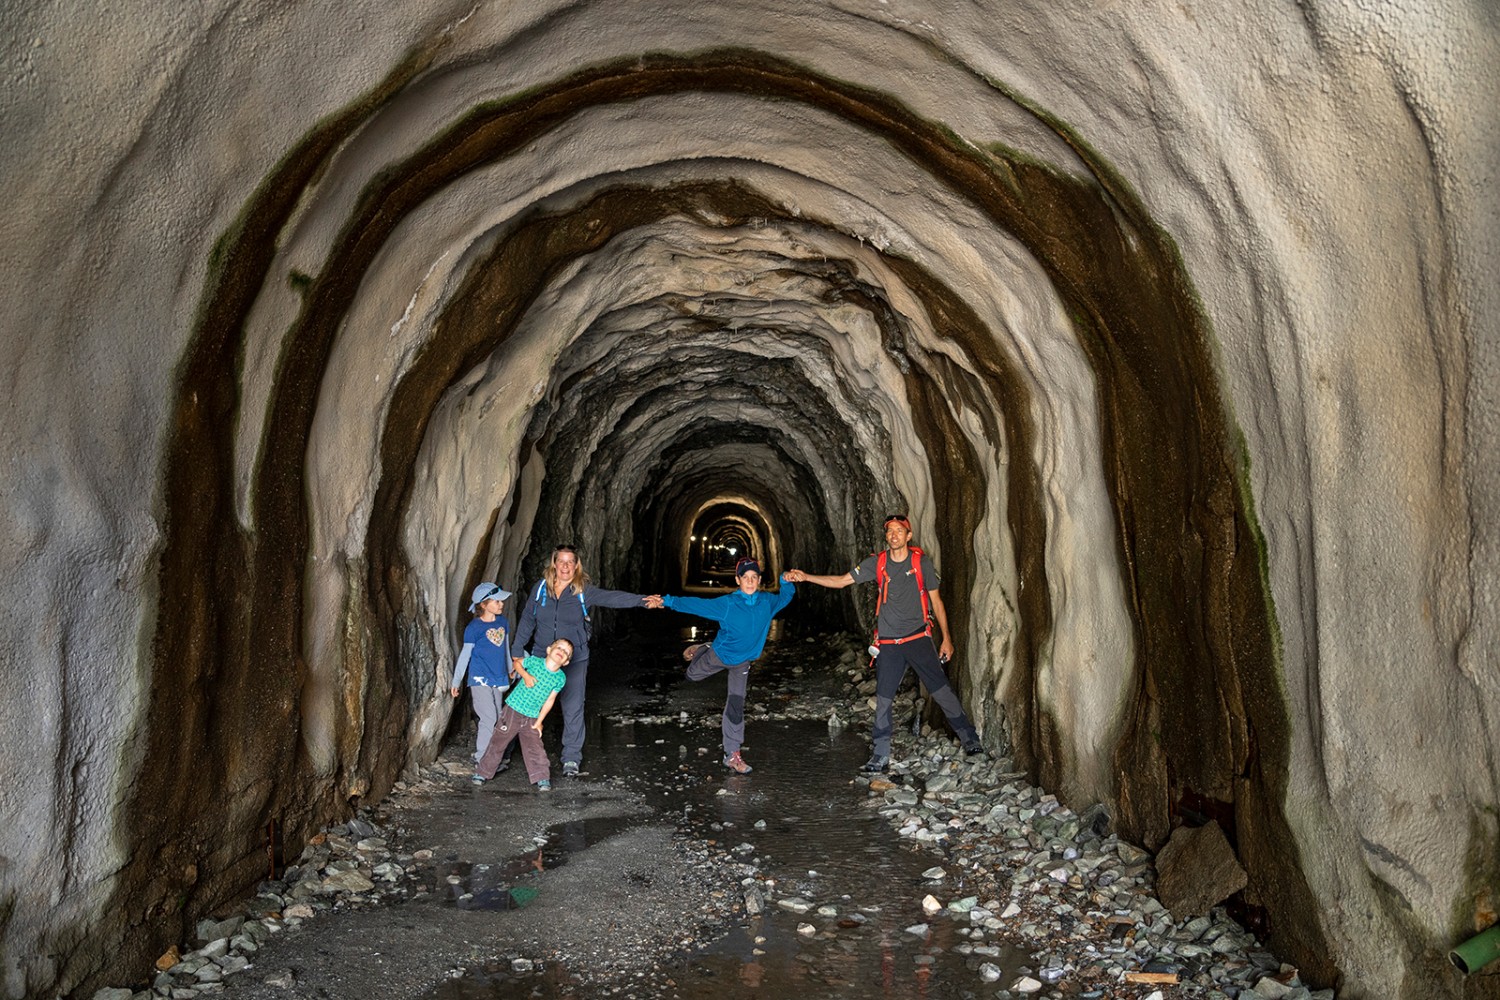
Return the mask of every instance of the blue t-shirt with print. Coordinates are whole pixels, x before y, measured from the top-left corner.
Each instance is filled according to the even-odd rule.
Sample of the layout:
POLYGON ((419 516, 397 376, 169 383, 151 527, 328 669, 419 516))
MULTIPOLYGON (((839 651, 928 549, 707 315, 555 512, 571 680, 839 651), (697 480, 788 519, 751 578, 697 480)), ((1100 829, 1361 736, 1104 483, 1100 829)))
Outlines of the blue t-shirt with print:
POLYGON ((508 687, 511 661, 508 629, 506 619, 499 617, 489 623, 475 617, 465 628, 462 642, 466 645, 472 644, 473 649, 468 667, 469 685, 502 688, 508 687))

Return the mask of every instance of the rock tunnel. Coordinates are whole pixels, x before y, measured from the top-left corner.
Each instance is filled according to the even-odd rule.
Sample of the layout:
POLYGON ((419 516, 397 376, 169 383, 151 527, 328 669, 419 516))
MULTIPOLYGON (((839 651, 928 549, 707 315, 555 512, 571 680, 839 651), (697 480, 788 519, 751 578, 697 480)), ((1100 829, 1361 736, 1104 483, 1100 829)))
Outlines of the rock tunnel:
MULTIPOLYGON (((1073 806, 1105 802, 1122 834, 1153 850, 1193 811, 1224 824, 1279 952, 1346 997, 1468 996, 1443 954, 1493 920, 1497 883, 1496 462, 1497 25, 1481 5, 1258 1, 1209 9, 1168 4, 839 2, 214 3, 77 17, 54 5, 9 10, 5 245, 7 373, 5 779, 0 888, 6 996, 81 992, 155 956, 197 916, 255 883, 269 824, 292 842, 374 797, 438 750, 453 703, 439 696, 474 582, 534 580, 553 544, 570 542, 603 585, 650 592, 722 578, 734 554, 839 573, 877 546, 883 514, 902 510, 941 563, 962 698, 983 733, 1073 806)), ((870 612, 843 593, 799 597, 797 614, 854 631, 870 612)))

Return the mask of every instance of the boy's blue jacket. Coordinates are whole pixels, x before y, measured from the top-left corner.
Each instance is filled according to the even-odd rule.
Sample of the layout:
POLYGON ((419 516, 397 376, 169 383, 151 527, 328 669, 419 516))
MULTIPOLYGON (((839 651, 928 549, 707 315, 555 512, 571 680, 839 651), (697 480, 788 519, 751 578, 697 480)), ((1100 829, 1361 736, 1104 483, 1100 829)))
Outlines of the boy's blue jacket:
POLYGON ((668 608, 719 622, 721 627, 712 644, 715 653, 726 666, 733 666, 758 657, 763 650, 772 617, 792 601, 796 585, 783 580, 778 593, 760 591, 748 596, 740 590, 715 598, 678 597, 663 595, 664 605, 668 608))

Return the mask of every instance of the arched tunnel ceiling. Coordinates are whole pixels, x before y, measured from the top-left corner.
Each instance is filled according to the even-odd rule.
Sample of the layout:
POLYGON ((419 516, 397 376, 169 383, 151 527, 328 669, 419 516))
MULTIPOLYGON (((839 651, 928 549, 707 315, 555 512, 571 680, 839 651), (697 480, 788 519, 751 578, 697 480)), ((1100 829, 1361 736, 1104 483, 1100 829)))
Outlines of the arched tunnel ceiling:
MULTIPOLYGON (((109 748, 110 765, 25 787, 22 814, 117 814, 59 845, 1 850, 21 880, 95 879, 89 902, 40 907, 4 933, 14 954, 53 955, 52 941, 110 941, 97 922, 168 924, 237 892, 258 849, 251 834, 273 819, 303 833, 433 752, 450 708, 430 693, 449 661, 466 589, 482 576, 524 586, 557 541, 575 542, 603 585, 648 589, 684 572, 686 539, 703 511, 738 505, 763 521, 769 566, 841 572, 876 543, 882 513, 905 508, 941 569, 960 667, 954 679, 977 721, 1069 802, 1107 801, 1122 832, 1155 847, 1187 796, 1227 804, 1232 838, 1285 951, 1315 978, 1417 983, 1481 876, 1450 887, 1444 873, 1494 871, 1494 776, 1450 767, 1469 744, 1496 745, 1495 683, 1472 660, 1492 630, 1472 575, 1495 548, 1488 480, 1475 471, 1495 406, 1474 317, 1493 314, 1486 187, 1466 164, 1496 128, 1462 99, 1458 66, 1489 65, 1474 93, 1494 93, 1494 39, 1457 15, 1426 24, 1418 6, 1265 2, 1220 10, 1087 5, 611 4, 580 2, 383 9, 317 4, 152 13, 105 37, 153 40, 114 54, 129 84, 57 86, 73 110, 43 131, 52 91, 2 97, 11 124, 50 156, 4 160, 20 205, 69 205, 8 218, 47 267, 8 284, 26 345, 15 382, 16 429, 53 449, 43 469, 87 464, 88 473, 38 477, 87 530, 43 530, 46 497, 12 505, 19 592, 59 595, 16 628, 63 639, 42 659, 131 663, 99 695, 131 710, 55 725, 67 705, 7 714, 25 744, 109 748), (81 563, 127 592, 117 647, 60 625, 81 563), (118 378, 78 374, 85 391, 53 394, 54 373, 108 355, 118 378), (1386 753, 1390 733, 1446 734, 1386 753), (1407 698, 1412 671, 1437 695, 1407 698), (205 766, 222 779, 206 792, 192 778, 205 766), (1371 942, 1405 939, 1405 958, 1371 942)), ((46 988, 98 978, 108 943, 6 973, 46 988)), ((842 595, 800 594, 797 606, 842 627, 860 614, 842 595)), ((57 20, 40 7, 16 12, 17 39, 57 20)))
MULTIPOLYGON (((259 448, 240 476, 251 523, 283 526, 264 546, 267 563, 306 566, 305 635, 288 634, 314 675, 334 678, 350 667, 346 633, 317 625, 348 615, 352 595, 368 594, 390 694, 425 691, 460 593, 487 562, 508 579, 534 578, 553 541, 572 541, 603 579, 646 570, 644 527, 682 536, 683 521, 642 509, 647 490, 685 490, 695 467, 720 484, 738 475, 758 502, 780 506, 795 558, 836 565, 877 534, 878 506, 910 508, 953 588, 952 627, 992 673, 960 680, 983 720, 1007 705, 1024 759, 1074 796, 1123 798, 1123 827, 1152 843, 1165 836, 1173 780, 1223 800, 1247 760, 1267 757, 1273 784, 1287 765, 1283 708, 1268 700, 1248 707, 1261 737, 1253 749, 1226 723, 1161 725, 1158 702, 1125 703, 1138 653, 1167 686, 1193 688, 1211 705, 1272 665, 1259 566, 1238 557, 1253 537, 1200 317, 1169 243, 1101 163, 1081 162, 1065 131, 1020 105, 1011 112, 1047 126, 1071 173, 1000 144, 984 149, 890 97, 784 60, 740 49, 598 64, 513 100, 473 104, 421 146, 402 150, 375 173, 359 138, 333 155, 279 236, 268 294, 302 300, 271 368, 246 379, 266 386, 263 430, 242 406, 240 454, 259 448), (1183 566, 1174 526, 1185 519, 1206 525, 1200 566, 1183 566), (1036 653, 1077 647, 1106 670, 1052 672, 1036 653), (1193 666, 1226 627, 1240 636, 1217 677, 1193 666), (1195 604, 1205 574, 1230 581, 1218 598, 1195 604), (1083 732, 1107 734, 1083 755, 1073 750, 1083 732), (1087 556, 1062 542, 1074 531, 1091 542, 1087 556), (1106 463, 1067 461, 1064 454, 1108 455, 1106 463)), ((302 705, 318 763, 331 770, 350 755, 337 732, 337 684, 302 705)), ((1291 859, 1263 866, 1290 922, 1311 909, 1291 859)), ((412 736, 429 740, 446 704, 411 704, 412 736)), ((1246 836, 1277 837, 1282 818, 1245 819, 1246 836)), ((363 127, 373 137, 404 110, 399 97, 363 127)))

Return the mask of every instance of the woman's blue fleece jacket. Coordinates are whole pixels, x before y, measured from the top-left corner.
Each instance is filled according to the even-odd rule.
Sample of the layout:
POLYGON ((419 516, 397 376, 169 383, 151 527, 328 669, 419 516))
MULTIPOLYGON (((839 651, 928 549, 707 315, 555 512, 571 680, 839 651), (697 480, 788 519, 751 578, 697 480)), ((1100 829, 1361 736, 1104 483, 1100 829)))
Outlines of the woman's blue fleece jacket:
POLYGON ((716 598, 676 597, 664 594, 663 603, 668 608, 719 622, 721 627, 712 644, 715 653, 726 666, 734 666, 758 657, 762 652, 772 618, 791 601, 795 593, 795 585, 783 580, 779 592, 758 591, 750 596, 739 590, 716 598))

